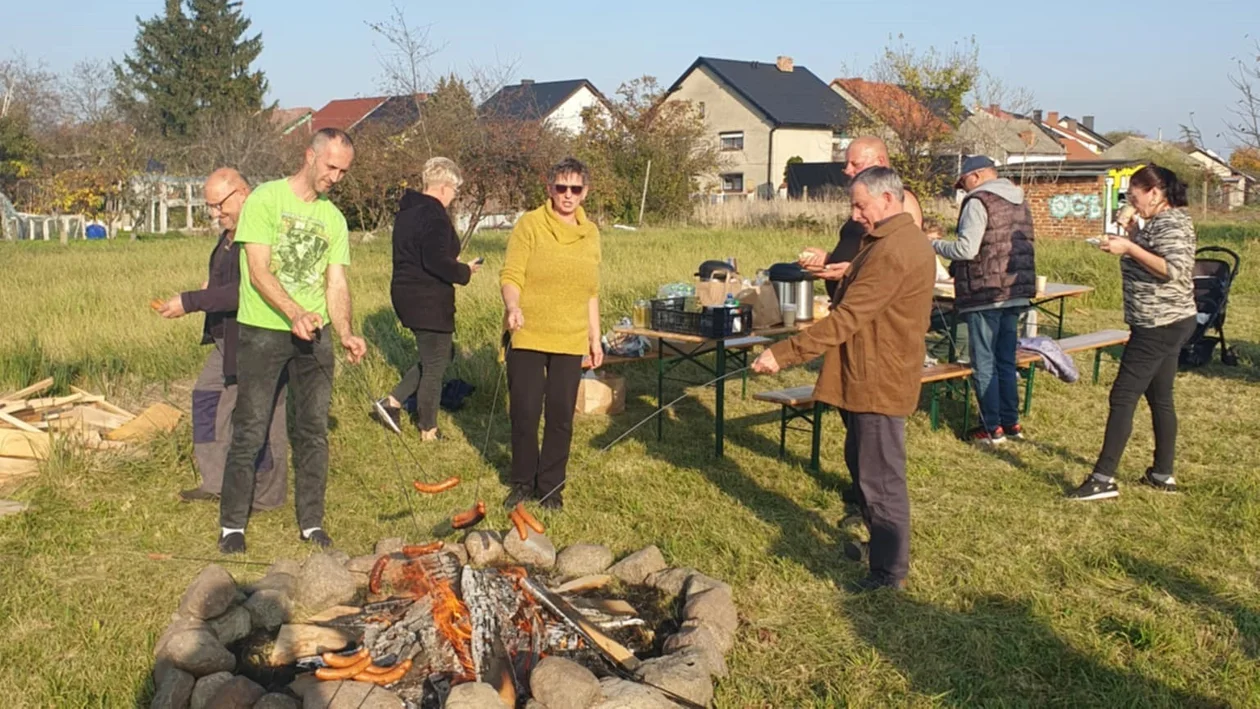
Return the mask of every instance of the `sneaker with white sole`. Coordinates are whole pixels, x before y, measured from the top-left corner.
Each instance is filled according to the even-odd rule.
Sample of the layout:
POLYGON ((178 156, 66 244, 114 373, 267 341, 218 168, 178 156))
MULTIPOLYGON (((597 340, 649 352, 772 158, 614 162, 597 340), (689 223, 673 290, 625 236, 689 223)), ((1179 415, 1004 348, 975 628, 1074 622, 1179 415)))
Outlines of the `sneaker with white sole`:
POLYGON ((1161 481, 1153 477, 1153 469, 1148 468, 1140 482, 1142 484, 1163 492, 1170 493, 1176 493, 1178 490, 1176 482, 1174 477, 1170 477, 1165 481, 1161 481))
POLYGON ((1000 445, 1006 442, 1005 432, 1001 426, 992 431, 988 431, 983 428, 974 429, 968 436, 968 440, 979 445, 986 446, 995 446, 1000 445))
POLYGON ((1088 501, 1108 499, 1118 497, 1119 493, 1117 485, 1113 482, 1102 482, 1091 474, 1079 487, 1067 493, 1066 497, 1071 500, 1082 501, 1088 501))
POLYGON ((1025 440, 1024 431, 1021 424, 1015 423, 1010 425, 1002 427, 1004 433, 1007 438, 1018 440, 1025 440))

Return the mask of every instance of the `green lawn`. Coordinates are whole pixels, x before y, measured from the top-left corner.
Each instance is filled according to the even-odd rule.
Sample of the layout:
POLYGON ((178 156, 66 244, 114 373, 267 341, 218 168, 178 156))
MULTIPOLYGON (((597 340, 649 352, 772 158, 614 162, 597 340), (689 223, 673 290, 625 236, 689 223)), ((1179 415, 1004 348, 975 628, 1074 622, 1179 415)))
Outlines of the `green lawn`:
MULTIPOLYGON (((1143 405, 1123 468, 1119 501, 1068 504, 1061 493, 1086 474, 1100 445, 1114 363, 1104 363, 1102 385, 1066 385, 1039 375, 1034 413, 1025 422, 1032 441, 989 453, 961 443, 949 429, 932 433, 922 412, 908 423, 909 472, 914 524, 911 588, 905 595, 849 596, 842 588, 863 570, 844 560, 842 426, 833 414, 825 425, 822 474, 807 472, 808 435, 791 435, 789 460, 777 461, 777 411, 728 392, 727 459, 711 457, 713 391, 696 389, 668 418, 662 443, 647 425, 604 455, 598 450, 651 411, 655 385, 651 365, 623 366, 631 391, 626 415, 578 419, 564 514, 543 518, 558 546, 580 541, 602 542, 620 553, 657 543, 672 564, 693 567, 733 583, 743 624, 716 702, 721 707, 944 706, 1260 706, 1260 451, 1260 228, 1203 228, 1202 242, 1218 240, 1240 250, 1247 261, 1232 302, 1229 328, 1243 359, 1236 369, 1216 364, 1178 378, 1180 496, 1163 496, 1132 485, 1149 461, 1152 434, 1143 405)), ((32 503, 32 511, 0 521, 0 696, 5 707, 115 707, 148 702, 153 643, 200 563, 147 560, 148 553, 216 557, 217 507, 176 503, 175 492, 193 483, 188 420, 134 460, 60 452, 34 481, 6 496, 32 503)), ((131 408, 163 398, 187 410, 189 389, 201 362, 198 319, 164 322, 147 309, 149 299, 194 286, 204 278, 208 239, 174 238, 129 243, 1 244, 0 389, 15 388, 40 375, 102 391, 131 408)), ((355 246, 352 272, 357 324, 373 347, 363 368, 338 366, 327 526, 344 551, 366 554, 378 538, 403 535, 418 540, 449 513, 469 505, 476 485, 489 503, 504 495, 508 429, 502 409, 497 413, 487 461, 480 454, 499 370, 491 352, 500 317, 493 275, 502 261, 504 234, 486 233, 475 238, 470 252, 487 256, 487 270, 459 294, 459 357, 451 373, 480 387, 464 411, 441 418, 447 440, 423 449, 413 431, 408 438, 430 476, 461 475, 467 482, 451 495, 417 501, 418 535, 381 429, 366 419, 367 392, 382 393, 409 362, 410 336, 397 326, 388 301, 389 239, 355 246)), ((662 282, 688 279, 702 259, 734 255, 746 267, 789 259, 805 245, 831 245, 834 236, 805 232, 606 232, 603 293, 607 326, 662 282)), ((1069 332, 1121 326, 1118 269, 1113 259, 1079 243, 1041 242, 1039 268, 1054 280, 1095 285, 1096 293, 1068 303, 1069 332)), ((249 560, 303 557, 290 507, 254 518, 249 560)), ((798 370, 750 383, 752 391, 809 382, 812 373, 798 370)), ((398 456, 402 479, 420 474, 407 455, 398 456)), ((256 576, 262 567, 230 566, 240 579, 256 576)), ((492 504, 491 524, 504 529, 505 516, 492 504)), ((945 407, 946 422, 959 425, 958 406, 945 407)))

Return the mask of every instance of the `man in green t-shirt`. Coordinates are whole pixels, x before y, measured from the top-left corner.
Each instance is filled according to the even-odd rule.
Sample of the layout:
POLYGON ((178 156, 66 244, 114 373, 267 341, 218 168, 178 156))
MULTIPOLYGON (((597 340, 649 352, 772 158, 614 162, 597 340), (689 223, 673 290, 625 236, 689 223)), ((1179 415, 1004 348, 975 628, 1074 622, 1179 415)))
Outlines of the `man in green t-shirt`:
POLYGON ((357 364, 366 353, 366 342, 351 331, 351 298, 344 268, 350 264, 347 227, 344 217, 325 195, 348 170, 355 156, 351 139, 337 128, 317 131, 305 152, 305 164, 294 176, 260 185, 244 203, 237 227, 236 242, 243 244, 238 312, 239 331, 237 385, 238 395, 221 496, 219 550, 224 553, 244 553, 246 531, 255 483, 255 460, 264 446, 274 393, 281 378, 287 373, 294 406, 292 445, 294 461, 295 501, 301 538, 327 548, 333 541, 322 528, 328 461, 327 429, 334 361, 330 337, 320 337, 330 319, 352 364, 357 364))

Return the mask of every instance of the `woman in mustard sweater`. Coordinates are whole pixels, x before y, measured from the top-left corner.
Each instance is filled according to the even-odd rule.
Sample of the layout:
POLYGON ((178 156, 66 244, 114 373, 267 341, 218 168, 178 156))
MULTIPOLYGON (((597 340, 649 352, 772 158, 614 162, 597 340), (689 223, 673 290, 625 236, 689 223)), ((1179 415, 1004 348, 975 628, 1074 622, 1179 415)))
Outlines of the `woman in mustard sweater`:
POLYGON ((543 508, 560 510, 569 453, 574 412, 584 356, 589 355, 595 368, 603 361, 598 297, 600 253, 599 231, 581 207, 589 186, 589 172, 582 162, 569 157, 550 169, 548 176, 548 202, 521 217, 510 235, 500 280, 510 344, 506 358, 510 405, 512 460, 511 480, 512 490, 504 505, 509 508, 524 500, 544 498, 543 508), (539 422, 546 414, 541 451, 538 440, 539 422))

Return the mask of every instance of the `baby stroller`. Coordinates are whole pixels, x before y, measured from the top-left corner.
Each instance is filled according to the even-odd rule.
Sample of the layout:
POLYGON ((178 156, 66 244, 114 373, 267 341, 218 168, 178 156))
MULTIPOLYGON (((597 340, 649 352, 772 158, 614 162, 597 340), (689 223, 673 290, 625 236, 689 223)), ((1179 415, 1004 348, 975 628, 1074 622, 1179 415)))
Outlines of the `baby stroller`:
POLYGON ((1193 273, 1194 293, 1197 314, 1195 330, 1180 352, 1180 364, 1185 367, 1197 367, 1209 363, 1218 342, 1221 347, 1221 362, 1232 367, 1237 364, 1237 354, 1234 348, 1227 346, 1223 330, 1231 285, 1237 276, 1241 258, 1234 252, 1221 246, 1206 246, 1197 249, 1193 273))

